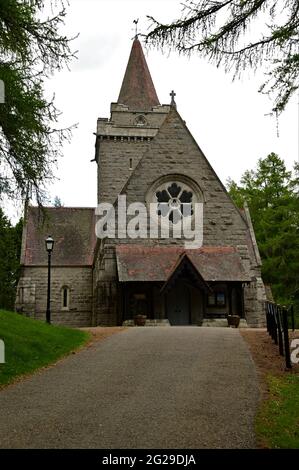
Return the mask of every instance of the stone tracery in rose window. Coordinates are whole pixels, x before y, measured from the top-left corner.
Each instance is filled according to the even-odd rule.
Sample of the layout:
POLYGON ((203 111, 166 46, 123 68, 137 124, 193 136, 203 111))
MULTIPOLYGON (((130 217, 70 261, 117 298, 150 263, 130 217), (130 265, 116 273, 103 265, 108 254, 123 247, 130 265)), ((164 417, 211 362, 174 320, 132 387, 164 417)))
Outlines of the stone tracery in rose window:
POLYGON ((185 183, 177 182, 166 182, 158 187, 155 193, 155 198, 158 205, 157 210, 157 214, 175 224, 184 217, 193 215, 193 205, 196 198, 192 190, 185 183))

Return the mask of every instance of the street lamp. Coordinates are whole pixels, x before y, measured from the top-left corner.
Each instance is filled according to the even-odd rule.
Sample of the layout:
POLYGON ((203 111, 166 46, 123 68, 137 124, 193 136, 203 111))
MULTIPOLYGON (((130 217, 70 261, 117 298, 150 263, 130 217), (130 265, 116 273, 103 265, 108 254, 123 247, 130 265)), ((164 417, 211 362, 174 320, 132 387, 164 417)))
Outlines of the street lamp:
POLYGON ((50 272, 51 268, 51 255, 53 250, 54 242, 53 238, 51 236, 47 236, 49 237, 45 240, 46 249, 48 253, 48 277, 47 298, 47 303, 46 318, 46 322, 50 324, 51 322, 50 300, 50 294, 51 276, 50 272))

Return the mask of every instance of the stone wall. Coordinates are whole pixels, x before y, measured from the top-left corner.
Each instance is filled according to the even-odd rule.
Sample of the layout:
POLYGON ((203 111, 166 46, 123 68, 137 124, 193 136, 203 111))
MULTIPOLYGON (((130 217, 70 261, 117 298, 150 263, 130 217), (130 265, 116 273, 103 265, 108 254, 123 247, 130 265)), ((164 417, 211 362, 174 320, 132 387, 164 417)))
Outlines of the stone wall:
MULTIPOLYGON (((146 202, 146 196, 157 179, 167 176, 177 178, 181 175, 195 182, 203 196, 204 205, 203 210, 203 243, 207 246, 247 246, 247 239, 248 225, 229 197, 225 189, 179 116, 176 112, 172 111, 168 115, 155 139, 150 144, 149 149, 142 159, 126 187, 127 204, 134 202, 146 202)), ((182 243, 181 239, 165 239, 159 238, 159 244, 182 243)), ((139 242, 136 238, 133 243, 139 242)), ((124 242, 130 243, 131 239, 124 242)))
POLYGON ((93 308, 93 318, 92 322, 94 326, 98 325, 107 326, 112 326, 120 323, 119 298, 120 293, 118 292, 117 283, 117 272, 116 259, 114 247, 104 246, 104 243, 99 251, 95 261, 93 279, 93 295, 94 299, 93 308))
MULTIPOLYGON (((109 193, 116 195, 121 186, 121 179, 131 176, 124 192, 127 198, 127 205, 136 201, 146 203, 148 193, 157 179, 168 175, 174 178, 180 175, 195 182, 203 196, 204 205, 203 234, 203 245, 208 246, 234 246, 240 255, 245 271, 253 281, 244 291, 245 316, 250 326, 262 326, 264 322, 263 302, 264 294, 264 287, 260 275, 260 262, 257 258, 250 233, 251 227, 246 218, 247 214, 242 215, 233 203, 222 184, 176 111, 172 110, 164 121, 160 130, 154 139, 150 141, 146 152, 141 160, 141 152, 146 150, 145 146, 138 148, 138 142, 107 142, 100 147, 99 166, 99 185, 101 197, 105 199, 109 193), (126 152, 128 156, 133 154, 139 163, 132 175, 128 173, 126 152)), ((165 239, 161 238, 153 239, 139 239, 121 238, 107 241, 106 247, 102 247, 100 254, 101 262, 95 267, 95 275, 96 283, 103 283, 107 281, 113 284, 111 301, 110 305, 103 308, 103 304, 98 304, 96 317, 98 321, 111 324, 118 317, 117 280, 117 269, 113 245, 121 243, 139 243, 143 245, 149 245, 158 244, 162 245, 183 244, 183 239, 165 239)), ((197 317, 196 322, 201 320, 197 317)), ((147 221, 149 228, 149 217, 147 221)))
POLYGON ((170 108, 169 106, 156 106, 152 112, 135 112, 129 111, 127 106, 112 103, 111 108, 111 119, 102 118, 98 119, 97 126, 96 157, 98 164, 98 202, 106 202, 113 203, 125 184, 143 155, 148 148, 149 144, 156 134, 170 108), (147 123, 141 126, 136 123, 136 119, 142 115, 147 123))
MULTIPOLYGON (((92 319, 92 271, 91 267, 52 267, 51 272, 51 319, 54 324, 64 324, 68 326, 90 326, 92 319), (62 292, 64 287, 69 288, 69 308, 63 308, 63 294, 62 292)), ((38 319, 44 320, 46 315, 47 295, 47 267, 25 267, 21 278, 18 285, 16 304, 16 310, 27 316, 38 319)))
POLYGON ((266 325, 265 307, 266 295, 264 284, 261 277, 254 278, 249 285, 244 287, 244 297, 245 317, 247 321, 248 326, 253 327, 265 327, 266 325))
POLYGON ((108 202, 112 205, 135 168, 141 157, 148 147, 149 142, 146 140, 126 140, 104 140, 99 142, 100 151, 98 173, 98 202, 108 202))

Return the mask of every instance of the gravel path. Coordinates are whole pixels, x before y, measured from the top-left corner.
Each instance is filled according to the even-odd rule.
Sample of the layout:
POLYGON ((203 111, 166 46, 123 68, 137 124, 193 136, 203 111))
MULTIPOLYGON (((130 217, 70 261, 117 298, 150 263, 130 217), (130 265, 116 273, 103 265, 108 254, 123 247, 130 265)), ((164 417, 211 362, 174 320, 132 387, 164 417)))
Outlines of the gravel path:
POLYGON ((255 368, 245 343, 238 330, 226 328, 168 327, 140 327, 129 329, 97 343, 37 374, 0 392, 0 448, 218 448, 253 448, 255 444, 253 421, 259 397, 255 368))

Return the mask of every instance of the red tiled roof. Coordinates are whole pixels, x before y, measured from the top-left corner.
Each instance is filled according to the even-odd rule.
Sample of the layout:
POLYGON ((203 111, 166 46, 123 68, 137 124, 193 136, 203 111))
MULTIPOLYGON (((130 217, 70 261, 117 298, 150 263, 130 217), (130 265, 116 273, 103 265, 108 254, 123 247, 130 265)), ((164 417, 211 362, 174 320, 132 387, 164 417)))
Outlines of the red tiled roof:
POLYGON ((25 228, 25 235, 21 258, 22 264, 29 266, 47 265, 47 253, 45 247, 45 240, 50 234, 55 242, 52 257, 52 264, 58 266, 69 266, 92 265, 93 261, 93 254, 96 241, 95 230, 95 210, 92 208, 78 208, 62 207, 56 208, 50 207, 44 208, 44 214, 36 207, 30 207, 27 216, 27 222, 25 228))
POLYGON ((234 248, 226 246, 219 247, 211 246, 190 250, 186 250, 182 247, 173 247, 161 246, 147 247, 139 245, 131 245, 123 244, 116 246, 116 252, 119 281, 123 282, 138 281, 161 281, 165 282, 170 275, 179 258, 182 253, 186 252, 189 258, 202 277, 206 281, 249 281, 250 279, 248 275, 244 270, 240 257, 234 248))
POLYGON ((135 38, 132 47, 129 59, 117 103, 127 105, 131 109, 149 111, 152 107, 160 104, 156 92, 143 52, 142 47, 138 38, 135 38))

